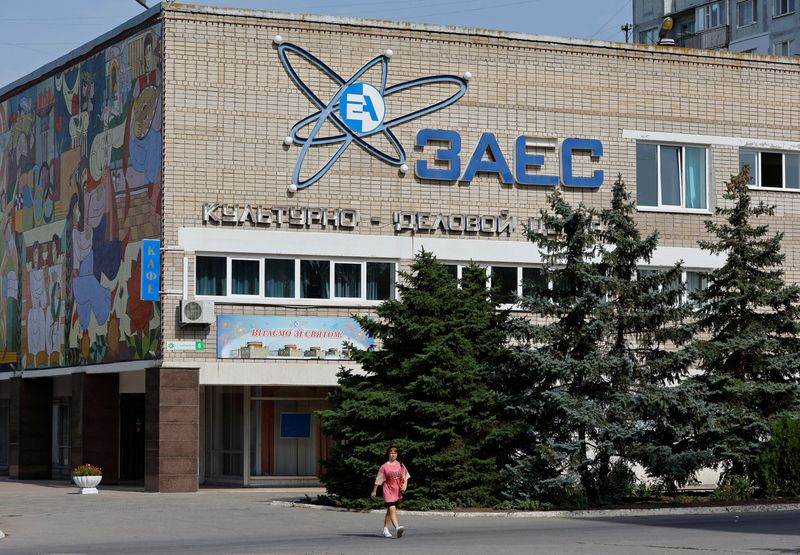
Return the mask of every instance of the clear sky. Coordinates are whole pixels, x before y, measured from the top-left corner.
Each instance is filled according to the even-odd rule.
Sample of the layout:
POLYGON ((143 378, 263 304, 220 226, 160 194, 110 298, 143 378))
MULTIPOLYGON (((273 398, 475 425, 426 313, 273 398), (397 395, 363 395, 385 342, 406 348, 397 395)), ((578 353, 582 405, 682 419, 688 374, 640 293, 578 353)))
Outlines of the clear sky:
MULTIPOLYGON (((601 40, 625 41, 620 26, 632 19, 631 0, 439 0, 289 0, 188 0, 192 3, 218 6, 409 21, 495 29, 538 34, 591 38, 601 40)), ((124 22, 145 9, 134 0, 3 0, 0 15, 0 87, 8 84, 124 22)), ((148 7, 156 4, 156 0, 146 0, 148 7)))

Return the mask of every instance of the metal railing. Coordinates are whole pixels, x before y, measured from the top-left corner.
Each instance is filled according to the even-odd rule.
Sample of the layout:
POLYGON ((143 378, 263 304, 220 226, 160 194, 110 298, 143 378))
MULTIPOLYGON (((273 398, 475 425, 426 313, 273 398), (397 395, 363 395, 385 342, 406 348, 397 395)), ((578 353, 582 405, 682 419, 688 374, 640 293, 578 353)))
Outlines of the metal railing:
POLYGON ((729 44, 730 36, 730 29, 728 25, 724 25, 697 33, 682 36, 676 38, 676 45, 687 48, 714 49, 726 48, 729 44))

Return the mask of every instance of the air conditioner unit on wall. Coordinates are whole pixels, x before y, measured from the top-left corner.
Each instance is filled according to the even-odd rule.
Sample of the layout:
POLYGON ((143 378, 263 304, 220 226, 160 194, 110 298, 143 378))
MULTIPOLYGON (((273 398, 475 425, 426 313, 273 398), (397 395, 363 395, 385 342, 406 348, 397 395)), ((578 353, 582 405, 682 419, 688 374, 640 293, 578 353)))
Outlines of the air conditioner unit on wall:
POLYGON ((181 301, 180 310, 180 321, 182 325, 191 324, 211 324, 215 322, 214 306, 214 302, 209 300, 185 299, 181 301))

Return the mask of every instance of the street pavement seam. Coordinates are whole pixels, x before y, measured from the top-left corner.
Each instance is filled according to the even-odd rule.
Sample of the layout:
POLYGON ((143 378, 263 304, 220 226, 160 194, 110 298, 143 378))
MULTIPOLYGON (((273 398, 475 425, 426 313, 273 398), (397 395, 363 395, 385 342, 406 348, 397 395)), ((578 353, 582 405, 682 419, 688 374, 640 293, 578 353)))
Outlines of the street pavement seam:
MULTIPOLYGON (((643 509, 617 509, 595 510, 557 511, 506 511, 484 512, 428 511, 415 511, 399 510, 398 514, 405 515, 450 517, 463 518, 486 517, 521 518, 579 518, 624 517, 678 515, 767 512, 800 510, 800 503, 787 504, 738 505, 714 507, 682 507, 643 509)), ((287 501, 272 500, 271 504, 276 507, 301 508, 316 510, 347 512, 365 512, 353 509, 287 501)), ((384 509, 365 511, 375 514, 384 514, 384 509)))

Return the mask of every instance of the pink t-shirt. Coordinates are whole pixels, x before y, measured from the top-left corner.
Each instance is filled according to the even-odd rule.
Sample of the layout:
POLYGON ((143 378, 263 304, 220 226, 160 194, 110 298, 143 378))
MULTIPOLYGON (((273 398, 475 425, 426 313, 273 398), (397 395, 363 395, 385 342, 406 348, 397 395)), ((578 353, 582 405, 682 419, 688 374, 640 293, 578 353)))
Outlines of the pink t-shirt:
POLYGON ((398 462, 391 464, 387 462, 380 467, 374 484, 382 486, 384 502, 394 502, 399 500, 401 495, 401 489, 410 476, 405 466, 398 462))

